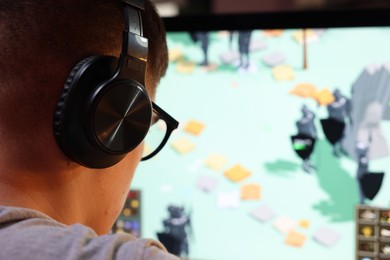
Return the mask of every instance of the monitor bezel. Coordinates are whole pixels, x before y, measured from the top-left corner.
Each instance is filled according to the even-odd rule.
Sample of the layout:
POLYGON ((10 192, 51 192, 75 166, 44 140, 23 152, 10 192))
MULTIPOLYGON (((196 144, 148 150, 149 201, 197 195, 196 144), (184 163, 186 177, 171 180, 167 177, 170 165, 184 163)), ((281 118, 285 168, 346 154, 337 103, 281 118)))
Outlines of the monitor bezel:
POLYGON ((386 26, 390 26, 390 8, 371 8, 367 9, 335 9, 313 10, 290 11, 270 12, 257 13, 213 15, 182 16, 163 18, 167 32, 194 31, 242 30, 259 29, 286 29, 309 28, 327 28, 350 27, 363 27, 386 26))

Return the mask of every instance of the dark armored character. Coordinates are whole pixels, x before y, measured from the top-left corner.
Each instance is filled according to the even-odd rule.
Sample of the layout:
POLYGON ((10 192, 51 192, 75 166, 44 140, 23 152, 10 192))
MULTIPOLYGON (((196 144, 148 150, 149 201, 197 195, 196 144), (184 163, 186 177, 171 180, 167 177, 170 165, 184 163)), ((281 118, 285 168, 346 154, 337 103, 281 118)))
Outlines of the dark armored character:
POLYGON ((298 155, 303 161, 303 165, 302 166, 303 170, 309 173, 316 168, 312 163, 310 159, 311 154, 314 148, 315 143, 317 138, 317 131, 314 122, 315 116, 313 112, 305 105, 303 105, 301 110, 302 116, 296 123, 298 131, 297 135, 291 137, 294 149, 298 155))
POLYGON ((165 219, 163 223, 165 231, 165 234, 169 236, 176 245, 172 245, 176 252, 173 252, 177 255, 187 257, 189 254, 189 243, 188 234, 191 230, 190 215, 185 213, 184 209, 185 208, 173 205, 168 206, 169 218, 165 219))
POLYGON ((336 157, 339 157, 342 151, 341 142, 344 136, 345 128, 347 123, 352 123, 351 116, 350 117, 351 109, 350 100, 341 94, 341 92, 336 88, 333 93, 335 100, 330 104, 327 107, 329 117, 326 119, 322 119, 321 122, 325 135, 328 140, 333 146, 333 152, 336 157))
POLYGON ((317 139, 317 131, 314 123, 315 115, 306 105, 303 105, 301 109, 302 115, 302 116, 296 123, 298 129, 298 133, 306 135, 314 139, 317 139))
MULTIPOLYGON (((360 204, 365 204, 367 200, 373 200, 380 190, 383 182, 384 172, 369 172, 369 143, 363 142, 358 142, 356 146, 356 154, 358 166, 357 169, 357 174, 356 176, 359 189, 359 200, 360 204)), ((371 138, 368 139, 371 141, 371 138)))
POLYGON ((357 176, 356 177, 358 182, 359 190, 359 200, 360 204, 364 204, 365 198, 362 185, 363 185, 360 180, 367 174, 368 174, 368 166, 369 162, 368 153, 368 145, 360 141, 357 145, 356 149, 358 162, 357 176))
POLYGON ((209 66, 208 55, 209 37, 208 32, 204 32, 198 31, 196 32, 191 32, 190 34, 191 38, 195 43, 200 42, 203 53, 203 61, 199 64, 202 66, 209 66))
POLYGON ((249 66, 249 50, 252 32, 253 31, 250 30, 246 31, 238 31, 238 41, 240 57, 240 67, 247 69, 249 66))
POLYGON ((349 99, 342 95, 339 89, 335 89, 333 93, 333 94, 335 98, 334 102, 333 102, 327 106, 329 117, 340 122, 346 123, 346 119, 347 119, 351 121, 350 116, 351 106, 350 108, 350 103, 349 99))

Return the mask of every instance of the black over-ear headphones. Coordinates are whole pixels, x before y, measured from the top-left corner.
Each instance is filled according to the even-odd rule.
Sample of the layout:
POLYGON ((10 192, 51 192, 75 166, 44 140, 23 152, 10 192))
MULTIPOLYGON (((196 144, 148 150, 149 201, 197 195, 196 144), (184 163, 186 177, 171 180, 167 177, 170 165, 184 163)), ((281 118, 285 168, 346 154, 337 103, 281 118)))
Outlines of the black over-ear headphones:
POLYGON ((99 56, 89 57, 79 62, 72 70, 65 84, 63 92, 57 106, 54 117, 54 133, 57 141, 62 150, 68 157, 82 165, 91 168, 106 168, 117 163, 142 142, 150 127, 152 115, 152 103, 144 86, 148 48, 148 41, 143 36, 141 10, 145 10, 143 0, 121 0, 124 4, 126 28, 123 34, 122 52, 119 58, 108 56, 99 56))

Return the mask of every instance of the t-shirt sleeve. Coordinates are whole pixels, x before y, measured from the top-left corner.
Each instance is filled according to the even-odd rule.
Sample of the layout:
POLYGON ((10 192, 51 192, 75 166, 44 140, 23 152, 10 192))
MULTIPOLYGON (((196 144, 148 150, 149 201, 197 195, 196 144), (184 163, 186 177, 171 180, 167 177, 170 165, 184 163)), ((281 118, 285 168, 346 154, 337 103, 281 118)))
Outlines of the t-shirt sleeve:
POLYGON ((77 234, 74 240, 75 243, 78 239, 78 246, 72 248, 78 252, 72 252, 76 255, 78 255, 77 259, 99 259, 132 260, 179 260, 179 258, 167 252, 164 246, 158 241, 150 239, 137 239, 128 234, 121 234, 98 236, 90 232, 86 232, 85 227, 80 225, 75 225, 70 228, 77 232, 72 232, 73 234, 77 234))
POLYGON ((128 234, 123 233, 119 234, 98 236, 91 228, 80 224, 76 224, 69 226, 61 224, 38 212, 26 209, 7 207, 9 208, 0 208, 0 259, 14 260, 19 259, 33 259, 48 260, 56 259, 79 260, 178 260, 179 258, 167 252, 163 245, 157 241, 148 239, 138 239, 128 234))
POLYGON ((164 247, 158 242, 153 240, 140 239, 132 242, 122 244, 122 245, 118 250, 116 259, 120 260, 124 259, 139 260, 137 259, 158 260, 178 260, 180 259, 171 254, 167 253, 164 247))

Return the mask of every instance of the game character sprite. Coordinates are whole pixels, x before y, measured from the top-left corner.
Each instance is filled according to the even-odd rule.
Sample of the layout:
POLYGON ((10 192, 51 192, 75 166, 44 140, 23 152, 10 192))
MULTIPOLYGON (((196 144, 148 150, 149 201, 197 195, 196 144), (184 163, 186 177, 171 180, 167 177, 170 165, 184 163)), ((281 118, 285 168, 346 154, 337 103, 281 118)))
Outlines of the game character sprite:
POLYGON ((301 110, 302 116, 296 123, 298 130, 298 134, 291 137, 292 143, 293 143, 293 147, 297 154, 303 161, 302 169, 308 173, 312 172, 315 168, 310 159, 311 154, 314 148, 315 142, 317 138, 317 131, 314 122, 315 114, 305 105, 303 105, 301 110))
POLYGON ((356 146, 356 150, 358 162, 357 174, 356 176, 358 184, 359 190, 359 200, 360 204, 365 204, 366 198, 371 200, 374 198, 381 188, 384 174, 383 172, 377 173, 373 173, 369 172, 369 155, 368 157, 369 149, 369 144, 362 142, 358 142, 356 146))
POLYGON ((252 30, 248 30, 246 31, 238 31, 238 42, 240 57, 240 62, 239 66, 245 69, 249 68, 250 63, 249 62, 249 50, 252 32, 252 30))
POLYGON ((164 229, 164 233, 159 233, 158 235, 161 242, 167 247, 168 251, 178 256, 184 257, 188 257, 189 253, 189 241, 188 236, 191 231, 191 227, 190 214, 186 214, 184 208, 179 206, 174 205, 170 205, 167 209, 169 213, 169 217, 163 221, 164 229))
POLYGON ((236 31, 229 31, 229 43, 228 41, 229 45, 229 50, 232 50, 233 48, 233 40, 235 32, 236 31))
POLYGON ((363 186, 361 182, 360 181, 368 172, 368 166, 369 160, 367 155, 368 153, 368 145, 360 141, 357 145, 356 149, 358 161, 357 177, 359 189, 359 200, 360 204, 364 204, 365 198, 365 197, 362 186, 363 186))
POLYGON ((199 64, 202 66, 207 66, 209 65, 208 58, 208 52, 209 40, 209 36, 208 32, 196 31, 198 32, 190 32, 190 36, 191 38, 195 43, 200 42, 203 53, 204 58, 202 62, 199 64))
POLYGON ((330 104, 327 107, 329 118, 320 120, 325 135, 327 139, 333 146, 333 154, 337 157, 341 156, 342 149, 341 145, 341 141, 344 136, 345 129, 347 122, 351 123, 352 122, 350 114, 351 108, 349 99, 342 95, 339 89, 335 89, 333 93, 335 100, 330 104))

